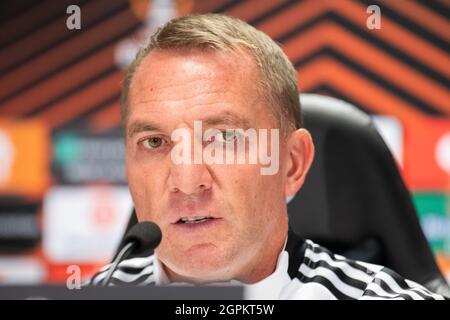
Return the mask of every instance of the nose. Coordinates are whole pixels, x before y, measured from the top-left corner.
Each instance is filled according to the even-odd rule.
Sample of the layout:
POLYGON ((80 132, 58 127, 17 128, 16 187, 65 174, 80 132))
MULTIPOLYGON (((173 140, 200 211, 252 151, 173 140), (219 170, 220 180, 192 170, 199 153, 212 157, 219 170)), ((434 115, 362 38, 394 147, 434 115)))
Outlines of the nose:
POLYGON ((178 192, 182 192, 187 195, 191 195, 200 194, 210 189, 212 184, 212 178, 211 174, 208 169, 204 164, 173 164, 171 170, 168 183, 169 185, 169 190, 174 193, 178 192))

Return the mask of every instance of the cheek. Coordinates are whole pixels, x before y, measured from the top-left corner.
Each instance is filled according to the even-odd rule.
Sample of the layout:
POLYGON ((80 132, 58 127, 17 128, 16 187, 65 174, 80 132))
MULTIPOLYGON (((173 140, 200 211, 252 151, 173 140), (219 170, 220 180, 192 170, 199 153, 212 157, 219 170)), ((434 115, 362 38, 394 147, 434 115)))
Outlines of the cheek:
POLYGON ((146 189, 143 183, 141 175, 137 174, 136 175, 137 171, 133 169, 127 169, 128 185, 129 189, 139 221, 146 219, 141 214, 148 211, 148 201, 146 195, 146 189))
POLYGON ((139 216, 146 212, 148 213, 159 212, 157 206, 159 202, 157 199, 161 199, 161 193, 164 189, 162 182, 161 170, 156 170, 154 165, 150 163, 146 164, 138 161, 127 159, 126 164, 126 173, 128 181, 128 185, 138 216, 139 220, 152 219, 155 217, 144 216, 146 217, 139 216))
POLYGON ((233 206, 239 219, 250 220, 254 222, 261 220, 266 221, 265 212, 281 211, 281 206, 285 205, 283 183, 280 173, 272 176, 261 175, 259 167, 254 165, 235 165, 226 170, 221 170, 217 178, 223 181, 223 195, 233 206))
POLYGON ((257 207, 258 202, 260 201, 258 187, 260 176, 259 169, 254 165, 230 165, 217 171, 217 178, 220 190, 224 199, 231 204, 237 217, 236 218, 240 220, 248 220, 252 219, 257 207))
POLYGON ((129 157, 127 157, 126 162, 126 174, 128 182, 129 189, 134 201, 137 202, 135 198, 139 198, 143 196, 144 190, 143 185, 144 175, 140 174, 142 171, 142 166, 135 161, 129 157))

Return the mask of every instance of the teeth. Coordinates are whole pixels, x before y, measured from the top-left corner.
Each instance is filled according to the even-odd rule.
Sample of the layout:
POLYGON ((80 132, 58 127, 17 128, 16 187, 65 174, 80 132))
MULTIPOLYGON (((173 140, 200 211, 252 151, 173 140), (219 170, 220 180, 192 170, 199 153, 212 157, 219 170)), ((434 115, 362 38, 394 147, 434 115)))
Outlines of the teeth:
POLYGON ((205 221, 211 219, 210 217, 193 217, 189 218, 185 217, 180 219, 182 223, 197 223, 205 221))

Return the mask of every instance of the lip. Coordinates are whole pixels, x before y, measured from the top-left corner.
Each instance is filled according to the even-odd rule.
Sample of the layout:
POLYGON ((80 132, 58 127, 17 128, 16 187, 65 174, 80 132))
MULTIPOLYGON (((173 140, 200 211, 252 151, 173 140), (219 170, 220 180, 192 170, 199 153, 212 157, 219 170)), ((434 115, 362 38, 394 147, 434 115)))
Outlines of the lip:
POLYGON ((214 218, 202 222, 196 223, 172 223, 171 226, 174 230, 181 232, 189 233, 203 231, 207 231, 217 226, 222 220, 222 218, 214 218))
POLYGON ((176 218, 172 219, 171 224, 178 224, 178 221, 183 218, 188 218, 205 217, 212 218, 212 220, 216 219, 220 219, 222 217, 215 216, 211 214, 205 213, 206 214, 198 213, 194 213, 196 214, 189 213, 191 214, 178 214, 176 218))

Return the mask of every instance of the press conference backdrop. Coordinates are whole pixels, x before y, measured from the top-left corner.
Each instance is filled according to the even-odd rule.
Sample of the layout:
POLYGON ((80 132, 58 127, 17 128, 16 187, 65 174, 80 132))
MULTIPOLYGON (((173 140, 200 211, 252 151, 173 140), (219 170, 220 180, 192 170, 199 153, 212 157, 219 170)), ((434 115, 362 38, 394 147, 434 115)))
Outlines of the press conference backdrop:
POLYGON ((119 92, 125 69, 133 57, 141 40, 170 18, 190 13, 221 12, 240 18, 259 28, 280 43, 298 71, 299 84, 303 92, 326 94, 348 101, 374 116, 377 126, 397 159, 402 175, 413 195, 422 226, 444 274, 450 279, 450 98, 449 92, 450 60, 448 53, 450 37, 450 2, 446 0, 426 1, 397 0, 393 1, 275 0, 268 1, 204 0, 171 1, 167 0, 77 0, 0 1, 0 283, 53 283, 66 281, 70 265, 80 266, 84 279, 110 259, 122 235, 132 207, 124 173, 124 147, 120 125, 119 92), (81 10, 80 29, 67 29, 67 7, 76 4, 81 10), (381 9, 380 29, 368 29, 368 6, 375 4, 381 9))

